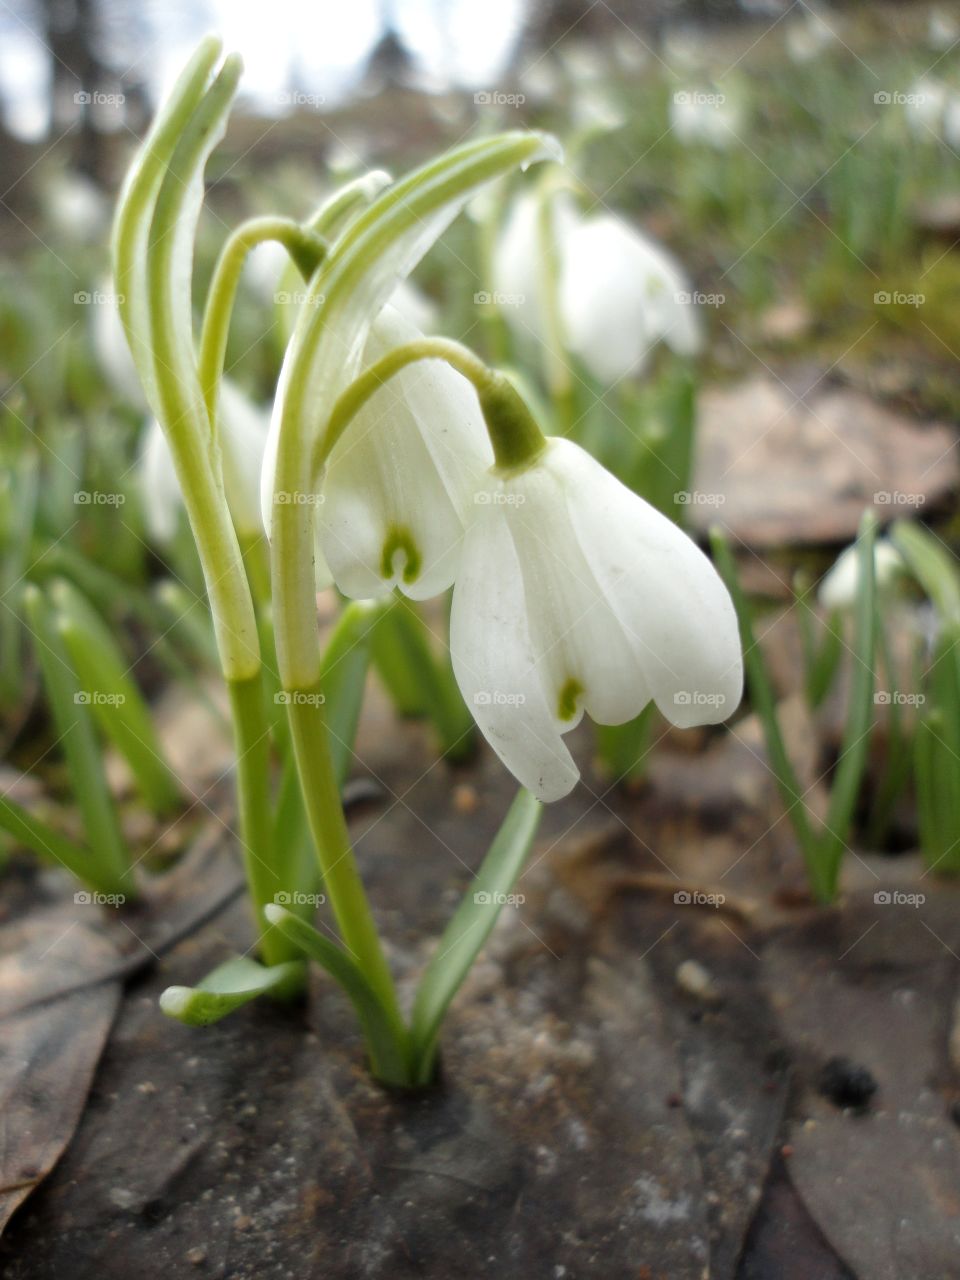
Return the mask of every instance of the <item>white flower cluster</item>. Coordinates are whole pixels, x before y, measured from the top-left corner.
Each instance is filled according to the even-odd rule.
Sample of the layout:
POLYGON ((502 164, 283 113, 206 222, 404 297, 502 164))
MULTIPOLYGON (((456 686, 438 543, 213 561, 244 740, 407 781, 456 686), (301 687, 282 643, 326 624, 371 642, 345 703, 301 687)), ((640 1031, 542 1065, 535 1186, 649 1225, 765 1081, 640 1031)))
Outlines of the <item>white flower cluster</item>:
MULTIPOLYGON (((399 590, 415 600, 436 596, 453 586, 451 648, 455 673, 466 702, 491 746, 521 783, 543 800, 560 798, 574 786, 579 773, 562 738, 586 713, 602 724, 632 720, 651 699, 671 722, 680 726, 719 721, 733 713, 741 695, 742 669, 737 620, 728 593, 708 559, 681 530, 568 439, 547 439, 541 451, 518 468, 498 468, 477 393, 466 377, 438 358, 409 364, 371 395, 333 447, 315 493, 281 497, 307 507, 316 532, 318 578, 361 600, 399 590)), ((696 325, 682 273, 663 251, 605 213, 582 218, 563 200, 556 207, 560 262, 559 295, 569 347, 598 375, 612 380, 636 369, 659 338, 687 354, 697 347, 696 325)), ((225 488, 237 531, 271 528, 276 519, 276 455, 287 387, 282 376, 269 432, 264 415, 227 382, 221 387, 220 432, 225 488)), ((516 322, 539 325, 534 213, 525 197, 509 217, 497 260, 504 287, 527 300, 516 322)), ((157 536, 168 536, 176 519, 177 485, 164 435, 155 425, 148 430, 143 465, 146 511, 157 536)), ((360 370, 422 334, 396 306, 387 304, 368 328, 360 370)), ((134 379, 117 352, 120 330, 101 334, 104 364, 124 386, 134 379)))

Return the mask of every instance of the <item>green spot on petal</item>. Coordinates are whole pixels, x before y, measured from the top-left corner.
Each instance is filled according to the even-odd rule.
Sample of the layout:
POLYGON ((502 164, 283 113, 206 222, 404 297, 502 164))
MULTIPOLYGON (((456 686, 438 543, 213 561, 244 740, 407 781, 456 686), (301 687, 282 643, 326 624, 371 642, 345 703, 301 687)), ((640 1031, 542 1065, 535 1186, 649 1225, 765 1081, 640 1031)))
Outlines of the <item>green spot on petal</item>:
POLYGON ((422 558, 409 530, 401 526, 393 526, 389 531, 383 545, 380 569, 381 575, 387 580, 394 576, 394 561, 398 552, 403 552, 404 560, 401 576, 404 582, 409 584, 415 581, 419 574, 422 566, 422 558))
POLYGON ((565 682, 560 691, 558 701, 558 717, 565 722, 574 719, 577 713, 579 699, 584 692, 584 688, 580 682, 571 676, 565 682))

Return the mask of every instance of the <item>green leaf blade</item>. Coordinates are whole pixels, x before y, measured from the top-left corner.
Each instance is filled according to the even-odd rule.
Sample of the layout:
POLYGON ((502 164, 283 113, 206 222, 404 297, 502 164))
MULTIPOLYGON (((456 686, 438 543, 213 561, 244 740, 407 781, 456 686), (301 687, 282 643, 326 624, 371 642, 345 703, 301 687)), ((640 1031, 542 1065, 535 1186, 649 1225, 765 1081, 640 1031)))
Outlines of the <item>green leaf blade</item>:
POLYGON ((526 860, 541 818, 543 806, 530 792, 519 790, 472 884, 462 900, 443 935, 419 985, 413 1009, 411 1032, 415 1055, 415 1071, 418 1084, 428 1083, 433 1071, 437 1040, 442 1019, 477 955, 490 934, 526 860))

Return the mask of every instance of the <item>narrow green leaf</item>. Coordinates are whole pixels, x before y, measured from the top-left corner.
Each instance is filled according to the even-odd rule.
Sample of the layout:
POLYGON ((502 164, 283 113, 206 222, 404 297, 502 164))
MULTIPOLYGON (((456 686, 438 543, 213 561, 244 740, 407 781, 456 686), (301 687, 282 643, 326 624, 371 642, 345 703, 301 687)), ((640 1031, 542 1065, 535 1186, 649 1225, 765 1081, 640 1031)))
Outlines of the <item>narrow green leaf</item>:
POLYGON ((291 999, 303 989, 305 975, 303 962, 291 961, 265 967, 249 956, 234 956, 216 968, 195 987, 169 986, 160 996, 160 1008, 168 1016, 190 1026, 206 1026, 219 1021, 240 1007, 261 996, 268 995, 276 999, 291 999))
POLYGON ((905 560, 911 572, 932 601, 944 625, 954 626, 960 623, 960 565, 938 538, 920 525, 898 519, 892 527, 890 538, 905 560))
POLYGON ((842 617, 839 611, 833 611, 826 621, 819 647, 815 649, 807 674, 806 689, 809 705, 813 708, 820 706, 832 687, 839 665, 843 648, 843 632, 842 617))
POLYGON ((155 733, 149 710, 128 670, 129 665, 102 618, 70 583, 62 579, 53 583, 50 589, 58 626, 79 681, 91 694, 93 711, 104 733, 126 759, 148 805, 158 814, 172 812, 179 804, 179 787, 163 756, 162 748, 155 733))
POLYGON ((415 1058, 414 1068, 417 1083, 428 1083, 433 1073, 439 1029, 446 1011, 496 922, 502 907, 506 902, 526 860, 539 823, 543 807, 530 792, 520 789, 477 874, 447 927, 422 978, 415 998, 411 1029, 415 1058))
POLYGON ((322 657, 320 682, 326 699, 325 720, 330 740, 331 757, 338 784, 343 785, 353 759, 353 749, 371 655, 371 638, 385 609, 384 604, 356 601, 346 605, 333 629, 322 657))
POLYGON ((119 893, 130 896, 129 878, 119 880, 103 875, 88 851, 63 835, 7 797, 0 797, 0 827, 18 842, 29 848, 45 861, 59 864, 94 891, 111 895, 119 893))
POLYGON ((657 718, 655 704, 651 701, 636 718, 624 724, 612 726, 596 725, 595 730, 598 756, 612 778, 620 782, 635 783, 644 777, 647 767, 647 759, 657 718))
POLYGON ((129 876, 132 897, 133 878, 129 874, 129 860, 115 807, 105 777, 100 746, 94 727, 90 704, 92 692, 82 688, 70 663, 47 601, 36 586, 29 586, 24 593, 24 606, 35 640, 46 692, 60 744, 66 757, 74 797, 83 819, 88 843, 98 878, 114 879, 129 876))
POLYGON ((341 987, 355 1008, 366 1038, 374 1073, 385 1082, 406 1085, 411 1084, 408 1039, 406 1028, 390 1016, 359 966, 343 948, 323 935, 310 924, 280 905, 272 904, 265 908, 264 913, 269 923, 279 930, 307 956, 327 971, 341 987))
POLYGON ((825 830, 821 839, 821 860, 826 869, 826 882, 829 898, 834 894, 842 857, 850 831, 868 759, 870 734, 874 717, 874 665, 878 620, 875 564, 876 518, 870 510, 862 518, 858 539, 858 584, 854 615, 854 658, 846 724, 840 754, 831 789, 825 830))
POLYGON ((398 596, 376 625, 373 642, 374 662, 401 715, 424 716, 430 720, 438 735, 443 753, 453 759, 464 759, 474 746, 473 719, 464 703, 449 663, 439 658, 431 648, 429 629, 412 602, 398 596))
POLYGON ((751 703, 761 722, 771 766, 785 807, 801 848, 812 880, 816 874, 816 837, 811 827, 803 796, 803 791, 788 755, 780 728, 775 694, 762 653, 753 630, 752 611, 740 584, 733 555, 722 532, 714 526, 709 535, 717 567, 732 597, 739 620, 744 662, 751 703))

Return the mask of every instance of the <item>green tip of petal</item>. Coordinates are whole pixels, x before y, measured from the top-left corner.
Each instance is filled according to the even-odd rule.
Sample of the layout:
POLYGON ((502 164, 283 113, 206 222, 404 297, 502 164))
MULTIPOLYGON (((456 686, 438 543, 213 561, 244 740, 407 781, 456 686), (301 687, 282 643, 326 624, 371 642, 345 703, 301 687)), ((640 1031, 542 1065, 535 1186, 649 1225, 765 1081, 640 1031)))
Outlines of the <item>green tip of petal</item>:
POLYGON ((574 719, 577 713, 579 700, 585 691, 583 686, 576 678, 571 677, 566 680, 559 693, 557 714, 561 720, 566 722, 574 719))
POLYGON ((409 530, 403 527, 395 526, 389 532, 383 544, 380 569, 381 576, 386 579, 393 579, 395 572, 395 557, 401 552, 404 558, 401 573, 402 580, 409 585, 417 579, 422 567, 422 557, 409 530))

